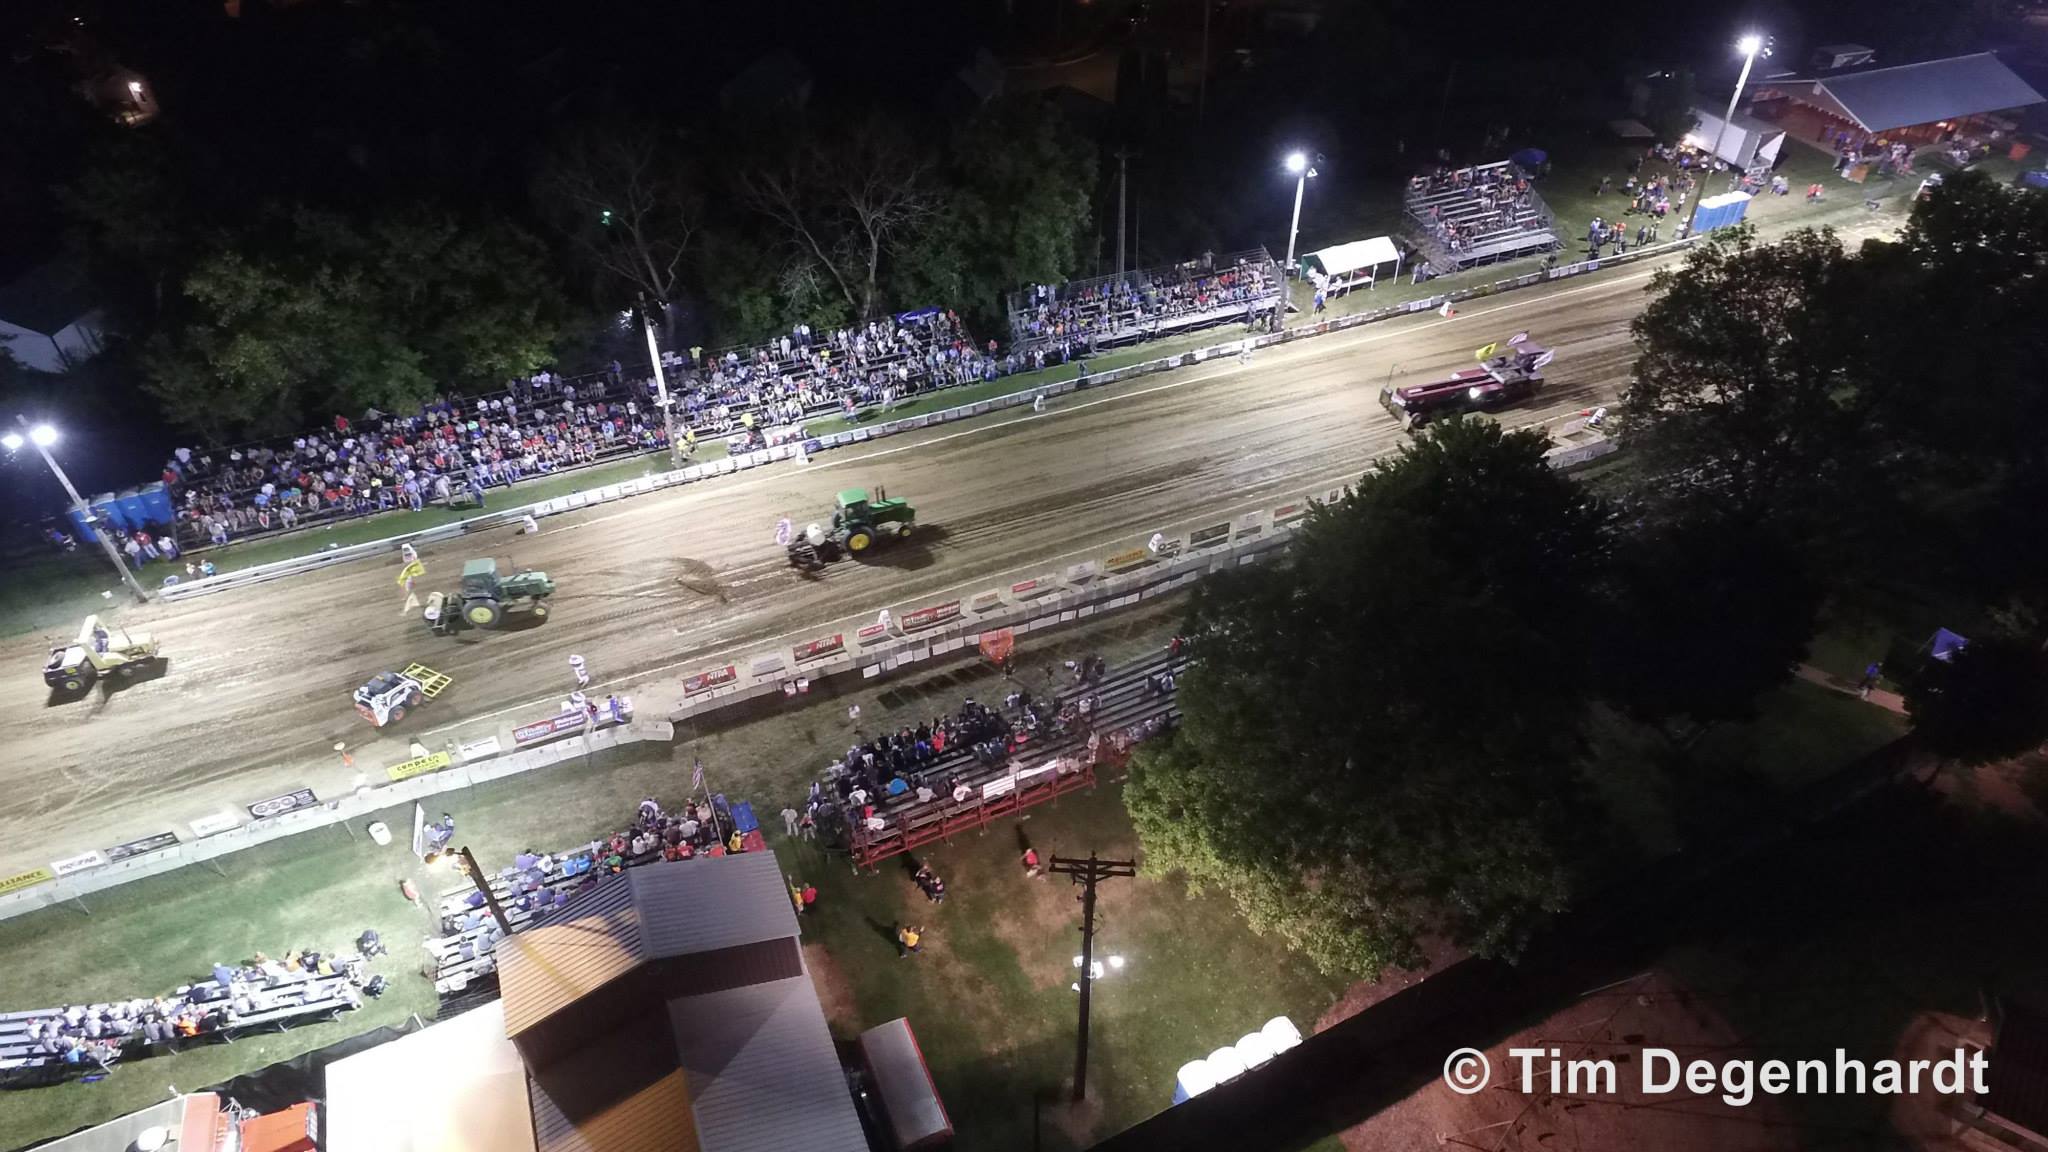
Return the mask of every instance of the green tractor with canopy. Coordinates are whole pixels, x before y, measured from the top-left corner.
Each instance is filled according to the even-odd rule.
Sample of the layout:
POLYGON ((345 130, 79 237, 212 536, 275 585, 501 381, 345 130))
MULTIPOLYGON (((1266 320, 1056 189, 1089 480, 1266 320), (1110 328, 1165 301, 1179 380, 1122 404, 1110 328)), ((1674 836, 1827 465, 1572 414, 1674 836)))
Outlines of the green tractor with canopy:
POLYGON ((837 494, 829 528, 814 522, 786 543, 791 566, 813 570, 845 556, 861 557, 881 542, 902 540, 913 533, 916 512, 906 499, 888 497, 884 489, 877 487, 872 497, 866 489, 846 489, 837 494))
POLYGON ((546 599, 554 593, 556 585, 544 572, 524 570, 501 574, 497 561, 488 557, 466 561, 457 592, 435 592, 428 598, 423 616, 436 634, 446 634, 463 627, 490 629, 499 628, 509 613, 526 612, 536 621, 545 619, 549 610, 546 599))

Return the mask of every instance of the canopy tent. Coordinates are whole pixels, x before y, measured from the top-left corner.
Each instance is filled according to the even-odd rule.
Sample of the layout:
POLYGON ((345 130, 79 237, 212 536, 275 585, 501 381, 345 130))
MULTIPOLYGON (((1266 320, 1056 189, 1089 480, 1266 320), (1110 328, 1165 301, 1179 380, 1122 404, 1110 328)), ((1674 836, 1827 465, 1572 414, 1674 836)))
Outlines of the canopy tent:
POLYGON ((1785 139, 1786 130, 1740 112, 1723 127, 1723 115, 1697 107, 1693 111, 1696 126, 1684 136, 1684 143, 1704 151, 1711 151, 1719 144, 1719 158, 1734 167, 1746 170, 1775 163, 1785 139))
POLYGON ((1347 286, 1358 278, 1359 273, 1364 272, 1369 283, 1376 279, 1376 268, 1389 262, 1395 265, 1395 276, 1399 275, 1401 254, 1390 237, 1382 236, 1337 245, 1309 253, 1302 258, 1321 285, 1328 286, 1327 281, 1338 281, 1337 286, 1347 286))

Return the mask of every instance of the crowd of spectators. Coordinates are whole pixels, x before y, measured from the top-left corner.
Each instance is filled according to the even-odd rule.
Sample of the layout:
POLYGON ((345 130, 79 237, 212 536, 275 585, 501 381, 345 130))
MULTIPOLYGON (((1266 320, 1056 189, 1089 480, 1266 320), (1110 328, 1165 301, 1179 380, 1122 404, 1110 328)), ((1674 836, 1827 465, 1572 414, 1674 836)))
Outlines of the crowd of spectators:
MULTIPOLYGON (((666 810, 652 797, 642 800, 631 823, 559 855, 528 849, 516 854, 513 866, 502 874, 507 892, 506 911, 530 915, 529 925, 544 922, 586 888, 640 864, 742 852, 758 845, 740 830, 742 822, 720 794, 705 802, 687 801, 679 810, 666 810)), ((500 935, 481 891, 471 891, 443 914, 443 931, 476 935, 464 943, 472 954, 488 953, 500 935)))
POLYGON ((438 399, 416 415, 398 417, 373 413, 358 422, 337 416, 331 429, 300 436, 288 443, 219 451, 179 448, 165 464, 163 479, 174 498, 187 542, 221 544, 244 535, 290 529, 304 522, 440 503, 483 503, 488 489, 588 463, 608 455, 659 448, 667 443, 667 432, 644 384, 625 382, 614 364, 614 372, 574 380, 543 371, 497 395, 468 399, 438 399))
MULTIPOLYGON (((371 413, 283 443, 225 450, 178 449, 165 464, 162 479, 174 498, 186 547, 294 528, 309 522, 434 504, 483 505, 490 489, 615 456, 659 449, 670 443, 653 378, 629 378, 616 360, 606 372, 571 378, 543 371, 484 398, 440 398, 413 416, 371 413)), ((933 310, 815 334, 807 324, 756 348, 708 354, 701 348, 663 354, 677 434, 693 448, 698 436, 725 436, 737 447, 767 443, 769 428, 798 426, 807 418, 892 404, 934 389, 991 379, 1029 366, 1025 354, 999 355, 993 342, 978 349, 954 312, 933 310)), ((144 545, 135 560, 152 559, 144 545)))
POLYGON ((999 356, 993 341, 978 349, 954 312, 931 310, 815 334, 807 323, 757 348, 708 354, 700 347, 662 354, 670 390, 687 426, 700 435, 746 435, 770 425, 788 426, 835 411, 850 415, 869 405, 887 406, 935 389, 988 380, 1019 370, 1019 359, 999 356))
POLYGON ((170 1046, 182 1039, 205 1037, 247 1024, 279 1022, 360 1007, 362 993, 381 995, 385 978, 366 974, 369 959, 386 951, 376 932, 366 930, 347 953, 335 954, 296 948, 277 961, 260 953, 239 964, 213 964, 210 976, 165 995, 91 1004, 75 1004, 28 1016, 19 1033, 25 1062, 105 1065, 122 1056, 131 1045, 170 1046))
POLYGON ((1410 212, 1425 232, 1455 256, 1493 238, 1541 227, 1543 215, 1529 177, 1511 164, 1499 163, 1458 168, 1439 166, 1431 172, 1413 177, 1409 185, 1410 212))
POLYGON ((1213 257, 1126 275, 1063 285, 1034 285, 1026 290, 1010 318, 1016 345, 1031 354, 1042 354, 1048 349, 1094 349, 1110 342, 1153 335, 1168 328, 1192 326, 1192 322, 1231 319, 1274 299, 1279 288, 1270 259, 1261 254, 1235 257, 1219 269, 1213 257))

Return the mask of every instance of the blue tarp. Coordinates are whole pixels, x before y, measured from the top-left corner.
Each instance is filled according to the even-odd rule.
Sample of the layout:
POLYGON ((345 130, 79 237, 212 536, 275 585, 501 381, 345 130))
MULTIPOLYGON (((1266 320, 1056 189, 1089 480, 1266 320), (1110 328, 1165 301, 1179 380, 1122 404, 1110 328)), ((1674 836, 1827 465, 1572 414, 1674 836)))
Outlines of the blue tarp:
POLYGON ((1547 152, 1534 148, 1525 148, 1511 155, 1510 161, 1526 169, 1534 169, 1547 161, 1547 152))
POLYGON ((1967 646, 1969 640, 1945 628, 1938 628, 1929 642, 1931 655, 1934 659, 1949 660, 1953 654, 1967 646))

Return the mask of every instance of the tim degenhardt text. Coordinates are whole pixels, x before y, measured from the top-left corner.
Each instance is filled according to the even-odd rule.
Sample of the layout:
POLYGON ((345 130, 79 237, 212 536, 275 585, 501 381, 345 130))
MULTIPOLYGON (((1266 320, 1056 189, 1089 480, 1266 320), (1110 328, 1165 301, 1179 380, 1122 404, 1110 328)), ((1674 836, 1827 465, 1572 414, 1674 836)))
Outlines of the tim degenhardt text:
MULTIPOLYGON (((1666 1048, 1644 1047, 1635 1062, 1636 1088, 1644 1095, 1718 1096, 1730 1106, 1746 1106, 1758 1095, 1903 1095, 1929 1090, 1946 1095, 1986 1092, 1987 1056, 1982 1050, 1959 1048, 1939 1059, 1863 1061, 1836 1049, 1831 1059, 1757 1060, 1736 1058, 1718 1061, 1685 1058, 1666 1048)), ((1594 1096, 1616 1094, 1623 1073, 1615 1060, 1605 1058, 1565 1059, 1558 1048, 1511 1048, 1508 1053, 1520 1092, 1594 1096)))

